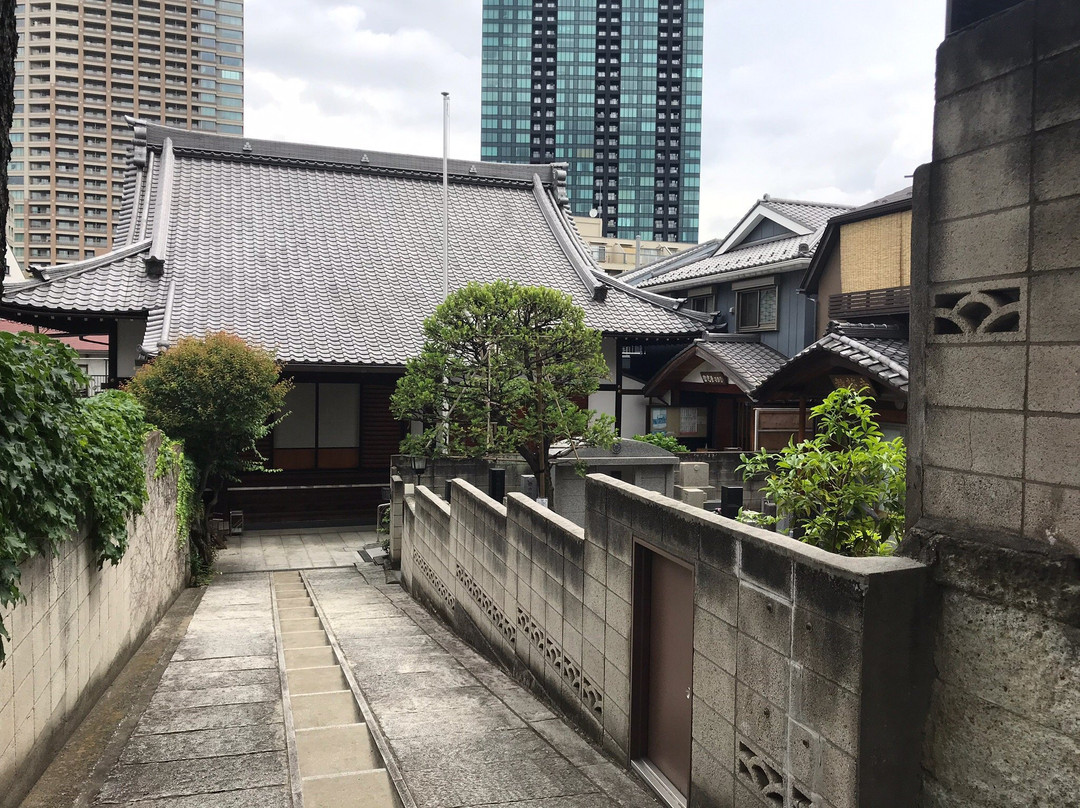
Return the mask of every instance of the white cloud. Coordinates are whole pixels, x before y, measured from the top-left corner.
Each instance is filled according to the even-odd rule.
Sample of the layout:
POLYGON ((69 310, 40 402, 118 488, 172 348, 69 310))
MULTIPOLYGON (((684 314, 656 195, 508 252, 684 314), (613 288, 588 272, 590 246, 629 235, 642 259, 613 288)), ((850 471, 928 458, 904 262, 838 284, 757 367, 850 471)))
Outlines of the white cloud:
MULTIPOLYGON (((702 177, 701 239, 722 235, 761 194, 858 204, 904 187, 916 165, 929 159, 932 120, 934 50, 942 37, 944 13, 940 0, 909 0, 901 5, 853 0, 707 0, 706 19, 702 177)), ((481 0, 370 0, 356 5, 330 0, 249 0, 245 7, 247 61, 245 131, 250 136, 434 155, 441 153, 441 90, 451 92, 451 155, 468 159, 479 158, 481 0)))

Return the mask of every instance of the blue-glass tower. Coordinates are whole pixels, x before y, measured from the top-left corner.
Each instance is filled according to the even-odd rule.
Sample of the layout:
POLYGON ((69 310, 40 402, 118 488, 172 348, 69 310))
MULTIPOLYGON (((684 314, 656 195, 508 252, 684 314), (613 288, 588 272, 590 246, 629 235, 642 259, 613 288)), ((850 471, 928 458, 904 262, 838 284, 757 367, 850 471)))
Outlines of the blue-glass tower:
POLYGON ((604 236, 690 242, 698 240, 700 183, 702 61, 704 0, 483 0, 482 159, 504 162, 568 162, 568 188, 574 215, 587 215, 594 209, 602 220, 604 236))

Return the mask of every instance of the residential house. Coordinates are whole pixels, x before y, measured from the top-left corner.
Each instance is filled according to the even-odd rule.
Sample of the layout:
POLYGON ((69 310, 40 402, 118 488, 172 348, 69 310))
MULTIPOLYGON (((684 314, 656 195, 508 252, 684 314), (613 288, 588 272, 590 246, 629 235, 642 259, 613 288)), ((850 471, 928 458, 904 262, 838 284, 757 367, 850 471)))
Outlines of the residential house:
POLYGON ((754 394, 760 402, 786 402, 805 410, 807 403, 816 404, 837 386, 855 386, 866 390, 876 398, 879 420, 887 437, 902 436, 906 433, 908 384, 908 315, 910 296, 912 189, 907 188, 830 219, 798 289, 817 303, 817 334, 820 338, 775 371, 754 394))
MULTIPOLYGON (((71 335, 48 329, 39 329, 39 332, 62 342, 78 354, 76 364, 88 379, 84 393, 88 395, 94 395, 106 387, 108 379, 108 349, 107 338, 102 335, 71 335)), ((0 320, 0 332, 14 333, 31 332, 35 330, 23 324, 6 320, 0 320)))
MULTIPOLYGON (((421 350, 423 321, 444 297, 442 161, 438 159, 275 142, 188 131, 133 121, 134 143, 114 247, 108 255, 40 272, 37 279, 5 289, 0 312, 20 322, 110 335, 110 371, 115 382, 183 337, 226 330, 274 351, 296 384, 286 406, 291 413, 260 448, 280 474, 252 474, 229 490, 225 507, 245 510, 247 524, 371 520, 389 478, 389 463, 407 426, 390 415, 389 398, 407 360, 421 350)), ((569 219, 564 166, 491 164, 450 160, 447 288, 500 279, 561 289, 584 309, 586 324, 601 331, 611 376, 588 403, 614 415, 624 434, 645 430, 644 371, 627 373, 656 351, 665 357, 702 333, 709 317, 686 310, 682 302, 609 278, 592 261, 569 219)))
POLYGON ((848 206, 764 197, 756 203, 726 237, 708 242, 640 270, 619 277, 637 288, 686 299, 688 307, 711 316, 710 335, 671 359, 646 385, 652 430, 673 432, 691 449, 749 449, 787 439, 798 428, 796 408, 782 407, 763 414, 753 399, 753 392, 763 380, 815 339, 815 302, 798 291, 830 218, 852 209, 848 206))

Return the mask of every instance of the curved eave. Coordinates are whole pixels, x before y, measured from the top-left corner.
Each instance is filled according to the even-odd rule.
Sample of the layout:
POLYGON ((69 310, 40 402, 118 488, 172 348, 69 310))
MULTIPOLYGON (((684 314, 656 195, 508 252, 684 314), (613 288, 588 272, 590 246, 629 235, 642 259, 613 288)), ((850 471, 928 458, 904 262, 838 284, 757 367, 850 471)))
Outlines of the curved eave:
POLYGON ((841 368, 863 377, 888 391, 893 400, 908 400, 907 377, 898 377, 887 378, 871 371, 863 364, 823 347, 814 347, 794 357, 760 385, 751 394, 754 399, 761 402, 798 398, 798 388, 823 375, 833 368, 841 368), (901 378, 904 383, 898 384, 901 378))
POLYGON ((714 365, 722 372, 741 390, 749 395, 754 386, 742 374, 720 358, 708 352, 695 343, 691 345, 668 361, 642 389, 642 395, 647 396, 660 395, 681 381, 684 375, 703 361, 714 365))

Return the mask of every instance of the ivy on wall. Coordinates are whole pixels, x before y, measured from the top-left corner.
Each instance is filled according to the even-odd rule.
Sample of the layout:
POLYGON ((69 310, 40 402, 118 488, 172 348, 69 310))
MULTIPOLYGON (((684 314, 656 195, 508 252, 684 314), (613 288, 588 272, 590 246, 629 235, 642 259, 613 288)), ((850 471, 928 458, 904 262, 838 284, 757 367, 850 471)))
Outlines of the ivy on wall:
MULTIPOLYGON (((20 602, 20 564, 35 556, 56 556, 62 543, 73 539, 81 526, 86 529, 100 568, 107 561, 116 565, 127 548, 126 519, 141 511, 147 497, 143 465, 143 447, 147 428, 141 406, 128 394, 112 390, 89 399, 79 395, 88 381, 76 365, 76 354, 61 343, 42 335, 0 333, 0 606, 11 607, 20 602)), ((10 636, 0 619, 0 663, 5 659, 4 640, 10 636)))

